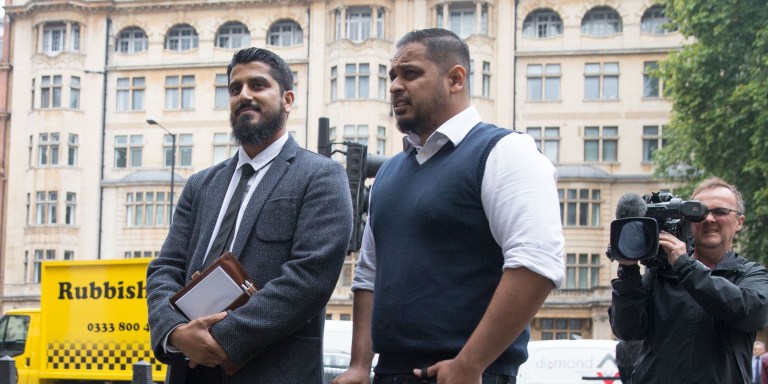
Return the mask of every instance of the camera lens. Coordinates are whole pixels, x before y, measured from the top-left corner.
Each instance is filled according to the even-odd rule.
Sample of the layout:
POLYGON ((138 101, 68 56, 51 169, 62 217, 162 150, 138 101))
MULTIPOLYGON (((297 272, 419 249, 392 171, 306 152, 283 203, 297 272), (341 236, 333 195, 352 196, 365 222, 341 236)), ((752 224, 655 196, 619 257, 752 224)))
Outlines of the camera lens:
POLYGON ((620 253, 630 260, 640 260, 646 257, 651 253, 655 254, 656 252, 654 245, 654 241, 655 233, 651 233, 649 229, 643 222, 634 221, 627 223, 623 226, 618 239, 618 246, 620 253))

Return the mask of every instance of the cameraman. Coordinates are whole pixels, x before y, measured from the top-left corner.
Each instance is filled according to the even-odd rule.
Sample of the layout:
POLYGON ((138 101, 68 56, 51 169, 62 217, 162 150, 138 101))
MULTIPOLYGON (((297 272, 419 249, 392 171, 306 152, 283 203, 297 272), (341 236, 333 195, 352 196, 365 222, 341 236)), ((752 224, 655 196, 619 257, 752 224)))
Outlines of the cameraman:
POLYGON ((740 193, 735 187, 718 178, 709 178, 699 184, 692 197, 709 208, 704 221, 692 224, 695 251, 689 257, 685 242, 666 232, 660 232, 659 245, 668 256, 668 267, 648 268, 642 277, 636 261, 620 261, 617 279, 612 280, 612 302, 609 314, 613 331, 618 338, 624 340, 644 340, 634 367, 632 383, 700 383, 751 384, 751 352, 756 332, 768 326, 768 270, 759 264, 746 260, 732 250, 734 235, 741 230, 744 220, 744 204, 740 193))

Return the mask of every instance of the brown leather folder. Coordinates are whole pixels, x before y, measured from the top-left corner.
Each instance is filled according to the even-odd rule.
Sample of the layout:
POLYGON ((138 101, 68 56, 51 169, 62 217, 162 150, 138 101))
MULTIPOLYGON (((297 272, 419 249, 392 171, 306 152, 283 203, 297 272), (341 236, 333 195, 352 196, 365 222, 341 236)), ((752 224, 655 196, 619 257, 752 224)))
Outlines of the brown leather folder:
MULTIPOLYGON (((212 272, 216 270, 220 267, 241 289, 242 293, 231 301, 222 311, 233 310, 245 304, 251 296, 258 291, 254 283, 236 257, 230 252, 225 252, 201 272, 196 272, 189 283, 170 298, 171 305, 185 315, 191 320, 190 316, 181 309, 177 304, 178 301, 210 276, 212 272)), ((234 374, 240 367, 226 360, 222 367, 224 372, 228 375, 234 374)))
POLYGON ((238 296, 228 305, 222 310, 224 311, 236 309, 246 303, 252 294, 258 291, 252 280, 235 256, 230 252, 225 252, 201 272, 195 273, 189 283, 170 298, 170 302, 172 306, 189 317, 177 304, 177 301, 183 297, 190 291, 201 283, 214 271, 220 267, 236 284, 240 286, 242 293, 238 296))

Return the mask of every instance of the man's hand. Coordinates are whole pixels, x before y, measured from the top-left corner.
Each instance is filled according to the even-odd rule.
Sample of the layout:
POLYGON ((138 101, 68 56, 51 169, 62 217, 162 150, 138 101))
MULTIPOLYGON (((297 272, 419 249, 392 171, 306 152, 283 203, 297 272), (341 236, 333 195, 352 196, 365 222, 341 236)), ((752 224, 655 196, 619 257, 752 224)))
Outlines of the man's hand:
POLYGON ((171 333, 168 340, 170 344, 181 351, 190 360, 189 367, 193 368, 200 364, 209 367, 220 365, 227 360, 227 354, 213 337, 209 331, 211 326, 226 317, 227 312, 221 312, 219 313, 196 319, 188 323, 175 328, 171 333))
POLYGON ((665 231, 661 231, 659 235, 659 246, 663 249, 667 256, 668 261, 670 265, 674 265, 680 256, 687 254, 687 248, 686 243, 678 239, 673 235, 665 231))
MULTIPOLYGON (((457 358, 454 359, 441 361, 427 368, 426 376, 431 377, 437 377, 437 384, 481 384, 483 369, 478 367, 474 368, 467 364, 465 364, 457 358)), ((424 374, 420 367, 414 370, 414 375, 422 378, 424 374)))
POLYGON ((350 367, 347 371, 336 377, 332 382, 332 384, 370 384, 370 371, 366 371, 365 369, 354 367, 350 367))

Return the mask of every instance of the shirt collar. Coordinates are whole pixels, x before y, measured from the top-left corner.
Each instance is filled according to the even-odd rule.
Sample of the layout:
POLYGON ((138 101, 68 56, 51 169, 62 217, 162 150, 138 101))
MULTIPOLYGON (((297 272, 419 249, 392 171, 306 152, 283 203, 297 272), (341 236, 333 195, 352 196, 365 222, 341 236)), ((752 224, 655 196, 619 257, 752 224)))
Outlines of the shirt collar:
POLYGON ((410 133, 406 136, 406 141, 413 147, 419 148, 433 141, 451 141, 455 147, 458 146, 470 130, 482 120, 478 112, 474 106, 469 107, 455 115, 444 123, 428 138, 426 143, 420 143, 420 139, 418 135, 410 133))
POLYGON ((238 153, 238 159, 237 170, 246 163, 250 163, 255 170, 259 170, 274 159, 278 155, 289 138, 289 134, 287 132, 251 159, 241 145, 239 148, 238 153))

